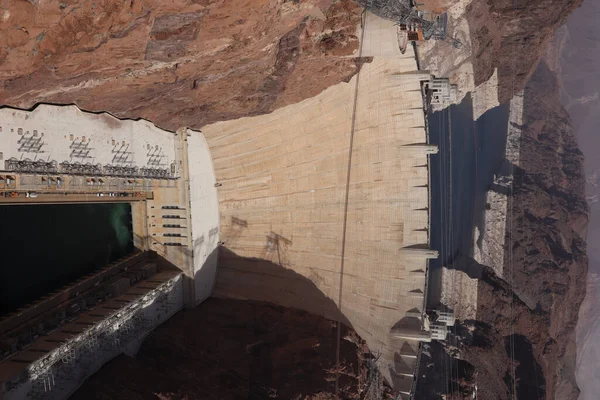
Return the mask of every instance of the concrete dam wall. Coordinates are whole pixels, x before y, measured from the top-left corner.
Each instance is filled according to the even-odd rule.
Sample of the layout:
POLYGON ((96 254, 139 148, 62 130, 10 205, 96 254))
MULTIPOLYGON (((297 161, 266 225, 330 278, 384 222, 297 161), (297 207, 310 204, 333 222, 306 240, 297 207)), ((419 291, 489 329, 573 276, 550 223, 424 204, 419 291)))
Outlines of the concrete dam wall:
POLYGON ((429 201, 428 155, 438 150, 427 144, 421 82, 429 79, 429 73, 418 71, 414 50, 410 46, 404 55, 398 50, 397 31, 392 22, 367 14, 364 20, 364 33, 359 29, 362 46, 359 56, 373 57, 351 81, 331 87, 315 97, 265 115, 212 124, 203 129, 213 158, 219 193, 222 245, 215 295, 223 297, 266 301, 323 315, 351 326, 366 340, 371 350, 380 355, 382 370, 400 389, 411 385, 418 341, 393 338, 389 331, 408 317, 420 316, 423 311, 427 259, 438 254, 428 249, 429 201))

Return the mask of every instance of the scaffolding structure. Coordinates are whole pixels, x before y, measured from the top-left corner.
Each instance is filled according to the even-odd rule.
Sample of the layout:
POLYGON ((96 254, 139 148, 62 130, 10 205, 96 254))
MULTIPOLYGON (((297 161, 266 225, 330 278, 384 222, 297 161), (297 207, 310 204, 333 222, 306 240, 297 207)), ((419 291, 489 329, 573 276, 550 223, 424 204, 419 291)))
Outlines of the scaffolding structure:
POLYGON ((175 164, 167 168, 145 167, 139 168, 134 166, 115 164, 108 164, 103 166, 100 164, 85 163, 64 161, 60 163, 54 160, 47 161, 43 160, 19 159, 13 157, 5 161, 5 171, 18 173, 31 174, 61 174, 79 176, 98 176, 157 179, 175 179, 175 164))
POLYGON ((43 153, 43 148, 45 144, 43 140, 43 135, 39 136, 37 130, 34 130, 31 135, 28 130, 24 135, 20 127, 17 134, 22 135, 22 137, 18 139, 17 144, 19 145, 18 152, 33 153, 43 153))
POLYGON ((140 175, 143 177, 161 179, 169 178, 170 177, 170 173, 169 169, 165 168, 146 168, 144 167, 140 169, 140 175))
POLYGON ((106 318, 83 333, 71 339, 60 347, 35 362, 17 378, 6 384, 7 392, 17 390, 28 381, 32 383, 26 397, 36 400, 49 400, 63 396, 76 387, 108 359, 122 353, 128 345, 143 338, 154 327, 166 319, 181 307, 176 298, 176 293, 181 286, 181 275, 178 275, 106 318), (154 308, 149 313, 149 307, 154 308))
POLYGON ((104 166, 103 173, 108 176, 136 177, 140 176, 138 168, 134 166, 130 166, 114 165, 108 164, 104 166))
POLYGON ((71 175, 101 175, 103 170, 101 164, 95 164, 87 163, 83 164, 78 162, 70 163, 66 161, 60 164, 60 172, 71 175))
POLYGON ((380 400, 383 398, 383 394, 382 379, 379 368, 378 363, 381 354, 377 353, 374 357, 367 360, 368 370, 368 378, 363 391, 362 399, 367 400, 380 400))
POLYGON ((5 169, 12 172, 35 173, 54 173, 58 172, 58 165, 56 161, 32 160, 28 158, 22 159, 18 159, 13 157, 5 161, 5 169))

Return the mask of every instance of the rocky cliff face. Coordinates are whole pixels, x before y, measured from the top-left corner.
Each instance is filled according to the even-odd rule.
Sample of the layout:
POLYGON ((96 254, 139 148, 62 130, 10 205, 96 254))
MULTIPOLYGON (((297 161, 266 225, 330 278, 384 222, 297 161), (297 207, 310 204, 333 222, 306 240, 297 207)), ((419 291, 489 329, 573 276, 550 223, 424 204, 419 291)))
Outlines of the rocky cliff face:
POLYGON ((581 4, 582 0, 535 0, 531 1, 515 0, 487 0, 485 1, 472 1, 467 8, 466 16, 469 25, 472 51, 475 85, 480 85, 489 79, 497 67, 498 71, 498 99, 500 103, 506 102, 522 89, 535 69, 539 60, 544 53, 548 42, 557 28, 563 25, 570 13, 581 4))
MULTIPOLYGON (((0 7, 0 103, 27 108, 39 102, 74 103, 86 110, 110 112, 120 117, 149 119, 164 128, 173 129, 183 125, 198 128, 208 123, 264 113, 315 95, 330 86, 350 78, 365 60, 350 58, 359 46, 356 32, 361 10, 352 0, 250 0, 178 0, 167 3, 155 0, 93 1, 48 0, 44 1, 6 0, 0 7)), ((541 0, 527 1, 459 0, 443 6, 451 5, 450 34, 461 39, 465 46, 460 52, 444 41, 424 53, 424 66, 442 76, 454 76, 466 93, 483 84, 498 70, 498 97, 488 101, 493 105, 505 101, 521 89, 535 66, 549 37, 581 0, 541 0)))
POLYGON ((359 46, 356 34, 361 9, 351 1, 315 0, 304 1, 272 0, 179 0, 167 2, 155 0, 116 0, 84 1, 57 0, 39 1, 9 0, 0 4, 0 104, 28 108, 39 102, 74 103, 85 110, 110 112, 120 117, 149 119, 161 127, 173 130, 181 126, 199 128, 207 123, 269 112, 282 106, 314 96, 328 87, 350 78, 358 71, 361 61, 350 57, 359 46))
POLYGON ((600 32, 597 23, 600 13, 600 3, 592 1, 585 1, 582 6, 571 15, 567 23, 555 37, 548 52, 550 58, 554 61, 553 68, 560 75, 561 101, 571 117, 576 130, 579 146, 584 155, 584 167, 587 179, 586 193, 590 211, 590 218, 587 241, 591 244, 587 250, 589 261, 589 272, 585 299, 581 306, 577 328, 577 378, 581 393, 579 400, 596 400, 600 391, 600 372, 596 366, 600 357, 600 310, 598 306, 600 297, 600 246, 594 245, 600 241, 600 154, 600 137, 597 132, 600 121, 600 83, 597 78, 600 55, 598 48, 600 41, 600 32))
POLYGON ((583 0, 534 0, 530 1, 516 0, 457 0, 448 5, 448 35, 461 41, 462 47, 458 49, 452 47, 449 41, 427 42, 419 44, 423 68, 431 70, 439 76, 446 76, 459 85, 460 98, 471 91, 474 104, 475 119, 491 108, 508 101, 516 94, 520 92, 536 67, 555 31, 565 22, 570 13, 580 5, 583 0))
MULTIPOLYGON (((567 113, 560 104, 556 77, 542 61, 525 88, 519 162, 511 167, 514 173, 513 196, 509 198, 504 243, 504 263, 499 267, 479 264, 472 259, 467 272, 478 277, 476 318, 460 321, 457 331, 452 333, 444 349, 431 348, 431 358, 454 359, 455 370, 447 387, 438 387, 432 394, 448 393, 454 398, 468 398, 474 391, 480 399, 511 399, 515 393, 518 399, 577 399, 579 391, 575 379, 575 330, 579 307, 584 297, 587 262, 585 238, 588 218, 583 169, 583 157, 577 146, 573 129, 567 113)), ((424 366, 431 375, 440 374, 439 363, 433 364, 426 354, 424 366)), ((428 376, 422 387, 427 388, 428 376)), ((512 170, 506 167, 501 173, 512 170)), ((466 264, 466 259, 457 264, 466 264)))

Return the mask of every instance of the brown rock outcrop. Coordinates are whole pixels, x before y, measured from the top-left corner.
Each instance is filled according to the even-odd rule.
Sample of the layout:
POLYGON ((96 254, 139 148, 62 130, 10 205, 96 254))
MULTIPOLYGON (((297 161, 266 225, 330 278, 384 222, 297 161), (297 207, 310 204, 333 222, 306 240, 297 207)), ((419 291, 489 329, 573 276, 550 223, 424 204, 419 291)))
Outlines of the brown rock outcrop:
POLYGON ((472 57, 475 85, 479 85, 485 82, 492 76, 494 69, 498 67, 498 98, 500 104, 509 100, 524 87, 545 51, 547 42, 551 39, 554 32, 562 25, 573 10, 580 6, 583 0, 473 0, 467 8, 467 16, 472 46, 472 57))
POLYGON ((358 71, 362 60, 345 57, 354 53, 359 45, 355 34, 360 18, 360 8, 350 1, 314 0, 300 2, 283 0, 178 0, 167 2, 153 0, 47 1, 6 0, 0 7, 0 104, 28 108, 40 102, 61 103, 76 103, 80 108, 93 111, 108 111, 120 117, 148 119, 165 129, 175 129, 180 126, 199 128, 207 123, 270 112, 276 108, 311 97, 332 85, 348 79, 358 71))

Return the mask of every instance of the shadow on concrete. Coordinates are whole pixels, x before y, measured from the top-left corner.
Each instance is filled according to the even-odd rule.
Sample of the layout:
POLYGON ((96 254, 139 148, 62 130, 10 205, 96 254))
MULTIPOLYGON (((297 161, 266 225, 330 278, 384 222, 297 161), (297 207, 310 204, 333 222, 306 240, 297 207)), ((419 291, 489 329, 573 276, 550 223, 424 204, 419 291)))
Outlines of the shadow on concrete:
MULTIPOLYGON (((347 327, 354 329, 347 317, 341 312, 334 300, 321 291, 317 285, 328 287, 337 285, 339 278, 333 273, 328 274, 318 269, 309 269, 308 278, 286 267, 288 263, 287 248, 292 242, 281 235, 271 232, 267 235, 264 251, 265 257, 272 257, 276 262, 261 258, 250 258, 240 256, 223 245, 216 247, 207 257, 201 269, 195 273, 194 281, 184 276, 184 286, 194 285, 197 293, 210 293, 215 297, 261 301, 307 311, 334 321, 339 321, 347 327)), ((182 246, 164 247, 165 252, 183 252, 186 257, 202 254, 204 247, 212 248, 217 236, 210 235, 206 240, 203 236, 195 240, 193 250, 182 246)), ((160 245, 169 240, 161 237, 146 237, 136 236, 136 240, 142 243, 154 242, 160 245)), ((238 219, 237 225, 243 227, 246 222, 238 219)), ((336 297, 338 292, 336 287, 335 291, 336 297)))
POLYGON ((420 319, 416 317, 409 316, 405 316, 397 322, 394 325, 391 329, 391 332, 397 333, 401 334, 407 332, 420 332, 422 327, 420 319))
POLYGON ((478 262, 471 256, 466 255, 458 252, 452 264, 452 268, 463 272, 467 274, 469 278, 481 280, 484 276, 485 271, 488 267, 478 262))
POLYGON ((416 363, 416 359, 407 357, 403 357, 400 353, 395 353, 394 358, 394 369, 397 374, 403 374, 411 376, 411 378, 414 373, 414 368, 416 363))
MULTIPOLYGON (((312 398, 323 395, 329 398, 335 393, 336 361, 338 334, 336 321, 341 321, 340 363, 343 373, 339 374, 340 398, 354 398, 366 380, 368 369, 365 364, 371 356, 333 300, 328 297, 308 278, 268 260, 242 257, 220 245, 209 257, 219 257, 219 263, 214 296, 193 309, 181 311, 149 335, 134 358, 122 355, 107 364, 93 376, 73 395, 71 399, 127 399, 184 398, 229 399, 312 398)), ((202 269, 196 277, 196 284, 206 278, 202 269)), ((319 280, 318 274, 310 277, 319 280)))
POLYGON ((171 269, 175 269, 184 272, 183 280, 184 288, 184 294, 189 295, 194 294, 195 298, 197 304, 211 296, 215 285, 216 279, 219 251, 217 244, 219 229, 217 227, 210 230, 207 236, 203 235, 193 240, 193 249, 186 246, 166 246, 165 243, 170 241, 169 237, 151 236, 142 236, 134 233, 134 242, 142 244, 149 247, 153 243, 157 246, 163 246, 159 255, 165 262, 169 264, 171 269), (196 272, 193 280, 188 277, 183 270, 172 264, 166 258, 169 253, 181 252, 186 259, 201 258, 206 250, 213 248, 204 260, 201 268, 196 272))
POLYGON ((414 316, 405 316, 393 325, 390 330, 390 334, 396 336, 395 343, 402 344, 394 354, 393 362, 388 368, 389 374, 394 388, 400 392, 405 394, 411 392, 415 383, 416 366, 420 343, 415 340, 400 339, 400 336, 412 336, 422 331, 422 323, 420 319, 414 316))
POLYGON ((218 297, 262 301, 307 311, 341 323, 346 326, 353 329, 352 324, 343 314, 333 300, 327 296, 316 286, 314 282, 326 285, 333 282, 327 282, 328 277, 324 277, 320 271, 312 270, 308 278, 291 270, 271 261, 263 259, 242 257, 221 245, 219 255, 219 267, 214 295, 218 297))
POLYGON ((406 246, 403 246, 402 249, 416 249, 425 250, 429 250, 430 248, 429 244, 425 243, 419 243, 417 244, 410 245, 406 246))

